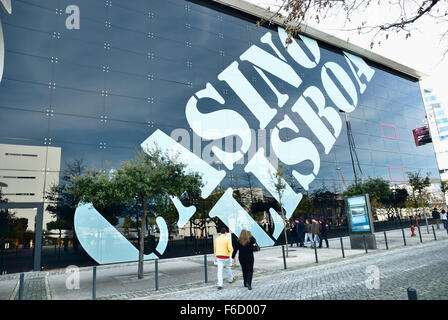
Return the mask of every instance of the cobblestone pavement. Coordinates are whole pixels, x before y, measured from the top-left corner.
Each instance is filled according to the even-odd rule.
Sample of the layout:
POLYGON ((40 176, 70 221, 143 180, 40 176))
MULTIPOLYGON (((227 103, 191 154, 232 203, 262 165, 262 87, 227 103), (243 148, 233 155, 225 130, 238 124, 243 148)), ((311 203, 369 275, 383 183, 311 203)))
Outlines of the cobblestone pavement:
MULTIPOLYGON (((47 279, 44 277, 38 277, 36 278, 30 278, 24 280, 23 291, 23 300, 50 300, 48 287, 47 283, 47 279)), ((17 287, 13 294, 14 300, 18 300, 19 292, 17 287)))
POLYGON ((253 285, 253 290, 249 291, 242 286, 242 280, 240 273, 235 284, 225 284, 223 289, 218 291, 216 285, 200 286, 193 286, 182 292, 159 292, 140 299, 197 300, 288 300, 292 299, 359 300, 407 300, 407 287, 412 287, 417 290, 418 298, 432 300, 448 300, 448 241, 438 241, 402 249, 367 255, 349 260, 289 271, 276 271, 275 274, 254 276, 253 285), (375 271, 379 272, 379 281, 375 281, 375 271))

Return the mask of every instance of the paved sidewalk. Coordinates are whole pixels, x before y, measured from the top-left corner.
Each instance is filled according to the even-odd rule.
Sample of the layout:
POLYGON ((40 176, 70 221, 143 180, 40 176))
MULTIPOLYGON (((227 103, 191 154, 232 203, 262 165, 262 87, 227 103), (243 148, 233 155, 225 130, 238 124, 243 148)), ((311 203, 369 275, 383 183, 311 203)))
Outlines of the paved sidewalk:
POLYGON ((176 300, 185 301, 186 306, 190 300, 407 300, 407 288, 412 287, 416 289, 419 300, 448 300, 448 268, 446 264, 448 260, 448 240, 434 242, 428 242, 422 245, 368 255, 334 263, 280 272, 271 275, 259 276, 254 279, 251 292, 239 282, 225 285, 223 289, 218 291, 215 285, 176 292, 154 294, 139 298, 139 300, 176 300))
MULTIPOLYGON (((201 290, 208 287, 214 287, 216 282, 216 268, 213 255, 207 255, 207 270, 208 282, 205 284, 205 275, 204 256, 197 256, 172 259, 163 259, 158 261, 158 280, 159 290, 156 290, 155 261, 146 261, 144 265, 144 279, 137 279, 137 263, 132 263, 98 266, 97 271, 96 293, 97 299, 131 299, 153 297, 181 292, 188 290, 201 290)), ((364 250, 351 250, 349 237, 343 238, 344 253, 346 258, 343 260, 340 239, 330 239, 330 248, 325 248, 317 249, 319 264, 316 263, 314 249, 306 248, 288 247, 289 255, 286 259, 287 269, 285 270, 281 246, 265 248, 255 254, 254 280, 267 276, 274 276, 296 270, 312 269, 324 265, 332 265, 336 263, 349 263, 357 259, 369 259, 379 254, 386 254, 397 251, 407 252, 411 248, 416 248, 432 244, 446 242, 448 235, 445 229, 436 230, 437 241, 435 241, 431 226, 429 235, 424 225, 421 229, 423 244, 421 244, 418 232, 416 237, 410 237, 410 230, 405 230, 406 247, 404 246, 403 237, 401 229, 386 232, 389 249, 387 250, 383 231, 376 234, 378 250, 369 250, 367 255, 364 250)), ((24 297, 30 299, 80 300, 92 298, 92 267, 79 268, 79 289, 68 290, 66 284, 69 274, 63 269, 46 272, 30 272, 25 274, 25 288, 24 297)), ((0 299, 10 299, 15 297, 17 293, 19 274, 0 275, 0 299)), ((233 270, 238 279, 242 279, 241 268, 236 264, 233 270)))

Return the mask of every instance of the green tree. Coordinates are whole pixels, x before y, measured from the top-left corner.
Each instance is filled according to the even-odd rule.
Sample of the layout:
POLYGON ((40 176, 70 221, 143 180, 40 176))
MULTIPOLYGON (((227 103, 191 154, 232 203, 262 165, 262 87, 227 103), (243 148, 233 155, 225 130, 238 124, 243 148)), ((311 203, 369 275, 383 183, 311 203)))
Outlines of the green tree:
POLYGON ((316 216, 319 212, 318 208, 315 205, 314 198, 306 194, 303 194, 302 200, 300 201, 300 205, 296 208, 293 215, 294 217, 298 217, 307 215, 311 215, 316 216))
POLYGON ((49 188, 48 192, 46 192, 45 198, 48 204, 46 209, 55 219, 63 221, 64 224, 70 225, 69 229, 73 231, 73 247, 75 251, 78 249, 78 242, 74 228, 74 216, 77 205, 79 201, 71 194, 66 189, 66 185, 71 185, 71 176, 76 175, 80 175, 83 171, 85 167, 81 158, 69 163, 66 163, 60 179, 59 184, 52 184, 49 188))
POLYGON ((424 189, 430 186, 430 176, 429 172, 424 178, 420 170, 415 172, 407 172, 407 174, 410 187, 411 185, 413 198, 415 205, 416 209, 418 206, 417 195, 419 196, 420 200, 423 200, 424 189))
POLYGON ((224 193, 221 189, 210 194, 206 199, 202 199, 198 194, 192 194, 182 200, 183 204, 187 206, 193 205, 197 208, 195 214, 191 217, 189 221, 191 226, 197 227, 206 238, 208 236, 207 231, 207 226, 213 223, 216 228, 216 232, 219 232, 218 226, 219 222, 219 218, 210 218, 208 214, 214 206, 224 193))
POLYGON ((343 194, 345 197, 349 196, 353 196, 365 194, 369 194, 370 202, 373 213, 376 215, 378 209, 384 207, 390 197, 391 191, 390 186, 388 181, 382 178, 371 178, 369 177, 366 181, 362 181, 348 186, 347 189, 343 194))
MULTIPOLYGON (((24 218, 16 218, 15 213, 8 209, 0 209, 0 244, 4 243, 9 239, 13 239, 18 241, 22 243, 28 226, 28 219, 24 218)), ((0 203, 5 203, 9 201, 2 196, 1 189, 0 192, 0 203)))
MULTIPOLYGON (((122 163, 121 168, 117 170, 114 179, 118 198, 122 199, 129 202, 136 201, 141 203, 143 209, 140 230, 146 230, 146 223, 148 212, 148 201, 155 201, 172 196, 180 197, 184 192, 191 193, 200 193, 200 188, 202 185, 201 177, 197 173, 187 174, 185 172, 186 165, 173 160, 167 155, 158 149, 154 149, 145 151, 136 152, 137 158, 122 163)), ((139 279, 143 278, 144 237, 143 232, 140 238, 139 251, 138 276, 139 279)))
POLYGON ((60 249, 61 245, 62 230, 72 230, 73 226, 73 222, 71 222, 58 218, 57 220, 49 222, 46 226, 47 228, 47 230, 58 230, 59 232, 58 241, 58 245, 60 249))
POLYGON ((388 208, 387 212, 388 218, 389 221, 393 216, 394 213, 396 215, 395 216, 401 220, 401 218, 399 212, 399 208, 405 207, 407 201, 409 196, 408 191, 404 188, 399 188, 395 189, 392 189, 390 195, 389 193, 389 197, 385 199, 385 202, 388 208))
POLYGON ((425 177, 422 174, 420 170, 419 171, 413 172, 407 172, 408 180, 411 187, 414 201, 415 208, 418 208, 416 193, 418 193, 422 210, 422 214, 424 214, 427 228, 427 232, 429 233, 429 228, 427 218, 424 209, 423 197, 425 189, 431 185, 430 180, 430 173, 427 173, 425 177))
POLYGON ((283 208, 283 202, 282 204, 283 195, 287 185, 284 181, 287 177, 284 173, 283 168, 283 164, 279 163, 277 171, 274 174, 270 173, 271 175, 271 180, 278 196, 281 216, 285 224, 284 233, 286 248, 286 257, 288 257, 288 247, 287 228, 289 223, 286 218, 285 215, 283 208))
POLYGON ((313 202, 316 209, 319 208, 319 213, 323 218, 326 214, 326 209, 335 209, 338 207, 337 196, 336 194, 324 188, 315 191, 312 196, 313 198, 313 202))
MULTIPOLYGON (((5 241, 8 237, 9 229, 9 223, 10 215, 8 210, 6 209, 0 209, 0 241, 1 243, 5 241)), ((1 191, 1 186, 0 189, 0 203, 6 203, 8 200, 4 198, 1 191)))
POLYGON ((200 189, 203 185, 202 180, 198 173, 185 173, 186 165, 169 156, 158 149, 153 150, 141 151, 136 152, 136 158, 121 163, 120 169, 107 171, 94 169, 87 169, 83 175, 71 177, 72 185, 68 187, 69 192, 82 202, 92 202, 101 213, 101 208, 106 208, 124 203, 137 209, 141 204, 141 211, 139 245, 138 278, 143 279, 144 238, 149 210, 161 210, 167 199, 172 196, 179 197, 186 192, 200 194, 200 189))

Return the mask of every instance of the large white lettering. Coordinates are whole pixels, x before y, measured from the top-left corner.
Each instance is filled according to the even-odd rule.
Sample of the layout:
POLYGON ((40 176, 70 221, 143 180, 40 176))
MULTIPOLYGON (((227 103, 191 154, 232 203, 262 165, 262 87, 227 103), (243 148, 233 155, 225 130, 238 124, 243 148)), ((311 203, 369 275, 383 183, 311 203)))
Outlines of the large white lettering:
POLYGON ((363 59, 359 57, 344 51, 345 58, 358 83, 360 87, 360 93, 363 93, 367 87, 366 84, 361 82, 360 78, 363 74, 366 78, 367 82, 370 82, 374 74, 374 69, 367 65, 367 64, 363 59), (353 66, 353 65, 353 64, 359 69, 356 73, 353 66))
POLYGON ((293 106, 291 110, 300 115, 325 148, 325 152, 327 155, 330 151, 340 133, 342 125, 341 119, 337 111, 333 108, 329 107, 325 107, 325 98, 321 91, 317 87, 311 86, 305 90, 303 94, 293 106), (331 133, 321 119, 323 116, 332 126, 334 133, 331 133), (316 106, 318 110, 318 114, 312 109, 306 98, 310 99, 316 106))
POLYGON ((215 111, 207 114, 201 113, 197 107, 198 99, 202 99, 209 98, 221 104, 226 103, 222 97, 210 83, 207 83, 205 89, 201 90, 196 93, 197 98, 193 95, 186 104, 186 117, 189 124, 195 133, 205 139, 213 140, 220 139, 233 134, 239 135, 242 141, 241 150, 234 153, 228 153, 224 151, 216 146, 212 146, 211 149, 213 152, 229 170, 233 170, 233 164, 241 158, 242 158, 249 148, 251 143, 251 134, 249 126, 244 118, 238 113, 232 110, 227 109, 215 111))
POLYGON ((358 95, 355 87, 348 74, 344 71, 342 67, 337 64, 333 62, 326 62, 322 68, 321 73, 322 82, 325 89, 328 95, 335 105, 340 109, 346 112, 350 113, 355 109, 358 102, 358 95), (333 72, 332 73, 341 84, 346 91, 350 97, 352 101, 350 102, 346 99, 344 95, 334 81, 330 77, 329 71, 333 72))
POLYGON ((283 45, 287 50, 290 56, 300 65, 304 67, 309 69, 313 68, 317 66, 320 60, 320 50, 317 41, 302 35, 299 35, 303 42, 305 46, 309 49, 313 56, 312 58, 309 58, 305 52, 292 37, 292 43, 290 43, 287 48, 286 39, 289 37, 284 29, 279 27, 278 32, 279 37, 283 45))
POLYGON ((293 170, 293 175, 306 191, 308 189, 310 184, 318 173, 320 168, 320 157, 317 149, 313 143, 309 139, 302 137, 298 137, 285 142, 280 139, 280 129, 289 128, 296 132, 300 131, 286 114, 285 117, 272 132, 271 141, 272 146, 278 157, 282 162, 288 165, 295 165, 307 160, 311 161, 313 164, 313 173, 307 174, 305 175, 293 170))
POLYGON ((275 116, 277 114, 277 110, 271 108, 241 72, 238 68, 239 63, 235 61, 218 75, 218 79, 226 82, 254 115, 259 121, 259 128, 264 129, 275 116))

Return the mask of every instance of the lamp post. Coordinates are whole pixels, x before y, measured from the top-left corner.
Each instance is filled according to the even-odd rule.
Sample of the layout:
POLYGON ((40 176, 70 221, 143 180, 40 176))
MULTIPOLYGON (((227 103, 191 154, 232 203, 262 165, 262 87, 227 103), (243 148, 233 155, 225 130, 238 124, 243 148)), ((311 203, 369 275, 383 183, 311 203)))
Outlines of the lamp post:
MULTIPOLYGON (((357 187, 358 182, 358 178, 355 166, 353 154, 354 153, 356 158, 358 162, 358 166, 359 168, 359 163, 356 152, 355 147, 354 141, 352 133, 351 126, 348 114, 344 111, 343 110, 339 110, 339 112, 344 113, 347 132, 347 136, 349 147, 350 154, 353 171, 355 180, 355 184, 357 187)), ((360 168, 361 174, 362 172, 360 168)))
POLYGON ((347 188, 347 185, 346 184, 340 168, 336 168, 336 169, 339 173, 341 177, 344 187, 347 188))

